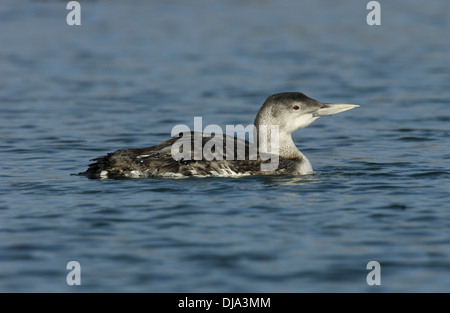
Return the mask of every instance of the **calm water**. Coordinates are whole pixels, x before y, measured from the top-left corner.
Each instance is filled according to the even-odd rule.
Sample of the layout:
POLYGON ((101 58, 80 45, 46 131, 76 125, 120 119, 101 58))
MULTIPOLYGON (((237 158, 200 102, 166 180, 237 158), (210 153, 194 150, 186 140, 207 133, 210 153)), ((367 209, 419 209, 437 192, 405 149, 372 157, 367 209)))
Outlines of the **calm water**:
POLYGON ((348 0, 333 4, 328 1, 208 1, 82 1, 82 27, 69 27, 66 23, 66 1, 1 1, 0 12, 0 291, 63 292, 91 291, 206 292, 260 292, 355 291, 359 292, 450 291, 450 112, 450 41, 449 2, 444 0, 382 2, 382 26, 370 27, 366 24, 366 1, 348 0), (175 123, 193 125, 193 116, 202 116, 204 124, 250 124, 266 96, 283 91, 302 91, 319 101, 361 104, 361 108, 323 119, 294 134, 296 143, 312 162, 317 173, 309 176, 184 179, 89 180, 72 174, 85 170, 90 159, 121 148, 151 146, 168 138, 175 123), (82 265, 82 286, 70 288, 66 283, 66 264, 74 259, 82 265), (382 286, 368 287, 366 264, 373 260, 380 262, 382 286))

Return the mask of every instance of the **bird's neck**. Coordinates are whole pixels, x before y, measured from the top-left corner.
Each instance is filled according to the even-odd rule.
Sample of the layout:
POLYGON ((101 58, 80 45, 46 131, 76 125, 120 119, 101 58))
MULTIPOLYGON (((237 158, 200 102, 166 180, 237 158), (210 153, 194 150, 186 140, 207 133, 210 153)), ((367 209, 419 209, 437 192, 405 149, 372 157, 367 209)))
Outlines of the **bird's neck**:
POLYGON ((281 132, 279 132, 279 155, 284 158, 291 159, 301 158, 304 157, 295 144, 290 133, 289 134, 281 132))
POLYGON ((279 129, 275 126, 255 123, 255 129, 257 133, 255 138, 258 142, 258 150, 259 154, 278 154, 280 158, 289 159, 295 161, 297 165, 296 172, 300 174, 310 174, 314 172, 310 162, 299 150, 296 146, 292 138, 291 134, 279 129))
POLYGON ((255 125, 257 130, 258 142, 258 148, 260 152, 273 154, 277 154, 281 157, 288 159, 299 159, 305 158, 303 154, 299 151, 294 142, 292 138, 291 133, 287 133, 280 129, 276 126, 262 124, 264 125, 255 125))

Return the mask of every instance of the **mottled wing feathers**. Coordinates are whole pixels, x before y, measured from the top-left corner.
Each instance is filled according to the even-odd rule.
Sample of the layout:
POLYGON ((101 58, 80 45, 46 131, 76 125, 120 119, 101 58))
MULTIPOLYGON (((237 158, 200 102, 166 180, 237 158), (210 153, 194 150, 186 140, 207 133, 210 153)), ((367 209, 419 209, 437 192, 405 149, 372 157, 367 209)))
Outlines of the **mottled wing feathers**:
POLYGON ((204 176, 227 176, 263 174, 279 174, 289 172, 295 167, 296 162, 280 158, 280 167, 270 172, 261 172, 261 164, 270 161, 262 161, 255 147, 247 141, 227 136, 217 136, 192 132, 181 134, 153 147, 133 149, 118 150, 105 156, 94 159, 95 163, 90 164, 88 170, 82 174, 92 178, 144 177, 148 176, 169 177, 204 176), (172 146, 176 143, 186 144, 174 152, 182 153, 186 149, 190 149, 184 154, 180 154, 175 160, 172 154, 172 146), (201 148, 194 146, 201 141, 201 148))

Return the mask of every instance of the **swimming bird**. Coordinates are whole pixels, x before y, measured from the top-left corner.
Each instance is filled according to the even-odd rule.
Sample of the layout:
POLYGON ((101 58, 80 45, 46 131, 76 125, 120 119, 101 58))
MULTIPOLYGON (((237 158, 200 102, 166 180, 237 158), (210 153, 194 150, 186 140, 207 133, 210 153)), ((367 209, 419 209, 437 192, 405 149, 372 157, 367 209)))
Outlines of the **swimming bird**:
POLYGON ((311 163, 296 146, 292 138, 291 134, 297 130, 308 126, 320 117, 332 115, 358 107, 358 105, 344 104, 321 103, 300 92, 284 92, 269 96, 260 109, 254 122, 254 128, 259 136, 255 136, 254 143, 239 138, 226 135, 210 134, 195 132, 182 132, 155 146, 150 147, 119 150, 93 160, 86 171, 80 174, 92 178, 160 177, 223 176, 269 175, 288 174, 296 175, 313 174, 313 169, 311 163), (199 154, 195 151, 195 144, 200 145, 200 152, 210 151, 210 156, 199 154), (186 149, 194 146, 192 152, 186 149))

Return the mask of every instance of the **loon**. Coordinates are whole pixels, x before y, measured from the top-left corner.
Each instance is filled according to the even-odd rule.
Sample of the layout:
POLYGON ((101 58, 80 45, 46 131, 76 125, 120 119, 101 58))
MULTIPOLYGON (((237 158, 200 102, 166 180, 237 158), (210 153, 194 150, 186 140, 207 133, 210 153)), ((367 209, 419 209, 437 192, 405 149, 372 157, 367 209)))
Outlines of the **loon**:
POLYGON ((237 176, 258 175, 277 175, 282 174, 301 175, 312 174, 313 170, 310 161, 298 149, 293 141, 291 134, 297 130, 308 126, 320 117, 332 115, 358 107, 359 105, 323 103, 317 101, 300 92, 283 92, 268 97, 257 114, 254 124, 256 130, 260 136, 254 143, 226 135, 219 136, 210 134, 195 132, 189 132, 181 133, 155 146, 144 148, 138 148, 119 150, 101 157, 92 159, 95 163, 90 164, 87 170, 79 174, 95 179, 102 178, 179 177, 237 176), (213 159, 204 156, 196 157, 193 151, 181 158, 174 158, 172 146, 184 138, 184 143, 188 142, 190 147, 192 143, 195 147, 195 140, 200 139, 202 148, 211 140, 222 145, 223 150, 214 152, 220 152, 222 157, 213 159), (276 157, 276 166, 268 170, 262 170, 264 165, 269 165, 269 156, 276 157), (242 158, 237 157, 239 147, 245 147, 245 154, 242 158), (277 138, 277 142, 273 141, 273 147, 279 148, 274 152, 266 150, 272 145, 271 138, 277 138), (266 140, 264 151, 261 138, 266 140), (270 130, 276 129, 278 134, 272 134, 270 130), (270 128, 267 132, 267 127, 276 126, 276 128, 270 128), (264 133, 266 137, 260 137, 264 133), (266 130, 262 133, 264 126, 266 130))

